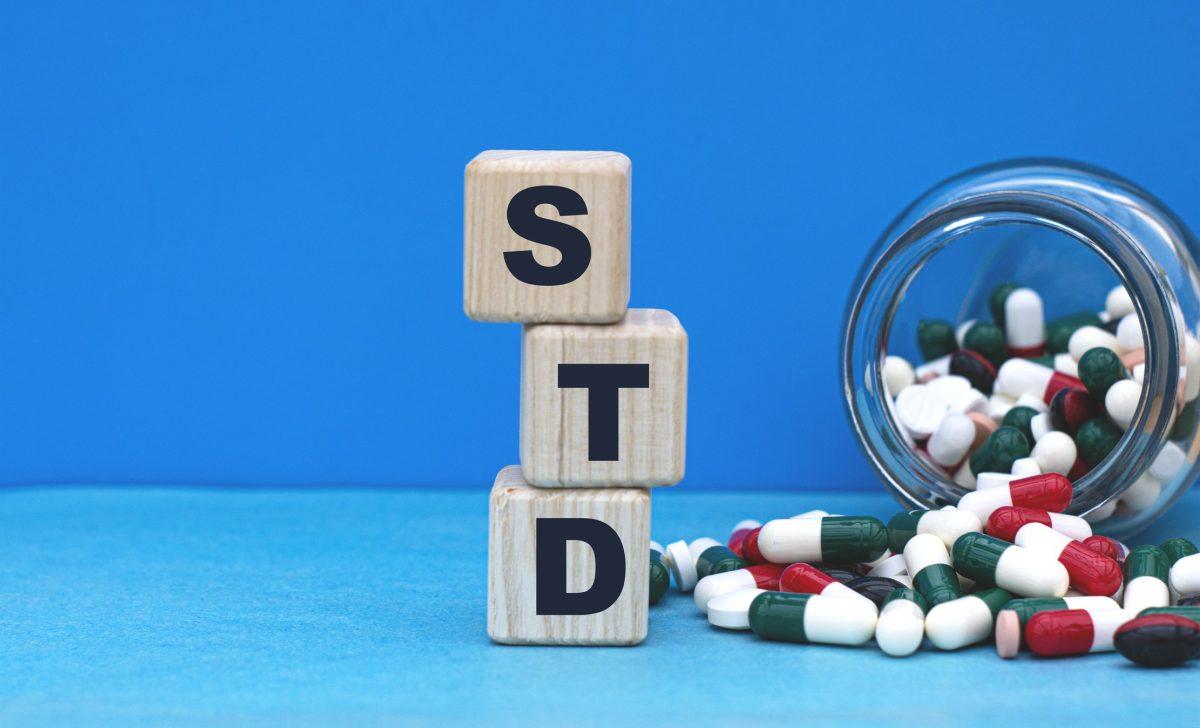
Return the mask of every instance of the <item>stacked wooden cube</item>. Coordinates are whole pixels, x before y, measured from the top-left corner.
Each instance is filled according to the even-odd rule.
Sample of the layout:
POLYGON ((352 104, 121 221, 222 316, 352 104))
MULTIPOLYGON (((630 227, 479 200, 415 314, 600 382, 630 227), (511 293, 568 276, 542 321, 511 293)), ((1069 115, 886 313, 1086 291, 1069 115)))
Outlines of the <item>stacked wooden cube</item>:
POLYGON ((674 315, 662 309, 629 309, 631 160, 616 152, 545 151, 485 151, 466 168, 464 231, 464 308, 468 316, 479 321, 522 323, 520 463, 499 470, 490 497, 488 592, 488 634, 502 644, 635 645, 647 636, 650 488, 676 484, 684 475, 686 420, 687 335, 674 315))

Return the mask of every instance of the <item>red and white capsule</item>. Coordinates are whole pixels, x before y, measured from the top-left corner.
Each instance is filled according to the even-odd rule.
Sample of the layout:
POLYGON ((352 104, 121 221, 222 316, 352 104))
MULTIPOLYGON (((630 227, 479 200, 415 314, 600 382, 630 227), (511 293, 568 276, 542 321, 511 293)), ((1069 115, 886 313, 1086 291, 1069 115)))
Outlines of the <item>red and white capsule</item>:
POLYGON ((1045 325, 1042 299, 1037 292, 1029 288, 1018 288, 1010 293, 1004 301, 1005 323, 1005 335, 1010 355, 1021 357, 1040 357, 1045 351, 1045 325))
POLYGON ((994 386, 996 392, 1016 398, 1024 394, 1032 395, 1049 404, 1059 390, 1067 388, 1085 388, 1081 380, 1067 375, 1029 359, 1015 358, 1008 360, 999 367, 994 386))
POLYGON ((1013 541, 1018 529, 1029 523, 1041 523, 1077 541, 1081 541, 1093 535, 1090 524, 1082 518, 1062 513, 1055 513, 1042 509, 1013 506, 1007 506, 998 509, 992 513, 988 520, 986 533, 1008 541, 1013 541))
POLYGON ((1121 588, 1123 581, 1122 567, 1115 560, 1091 550, 1082 544, 1042 523, 1032 522, 1021 527, 1015 534, 1014 542, 1020 546, 1052 556, 1065 567, 1070 578, 1070 585, 1082 594, 1092 596, 1112 596, 1121 588))
POLYGON ((1071 483, 1065 476, 1055 473, 1047 473, 1040 475, 1017 479, 1009 482, 1006 486, 999 486, 967 493, 960 500, 958 506, 959 510, 969 510, 977 515, 982 523, 986 523, 993 512, 1002 507, 1015 506, 1037 508, 1053 512, 1064 512, 1070 503, 1072 492, 1071 483))
POLYGON ((1113 638, 1118 628, 1135 616, 1126 610, 1104 610, 1090 611, 1079 609, 1040 612, 1030 617, 1025 629, 1026 643, 1034 654, 1045 657, 1076 655, 1114 650, 1113 638))

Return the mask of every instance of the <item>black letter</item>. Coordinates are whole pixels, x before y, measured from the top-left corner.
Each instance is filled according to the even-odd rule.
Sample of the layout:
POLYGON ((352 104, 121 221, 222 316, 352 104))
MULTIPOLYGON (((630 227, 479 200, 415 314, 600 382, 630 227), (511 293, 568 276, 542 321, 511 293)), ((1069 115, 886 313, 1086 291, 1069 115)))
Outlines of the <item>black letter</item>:
POLYGON ((620 388, 649 388, 649 364, 558 364, 558 388, 588 388, 588 433, 589 461, 618 461, 619 430, 618 423, 618 393, 620 388))
POLYGON ((607 524, 598 520, 583 518, 536 518, 536 614, 541 615, 582 615, 599 613, 610 607, 622 593, 625 576, 625 554, 618 534, 607 524), (593 584, 585 592, 567 593, 567 569, 566 550, 568 541, 579 541, 587 543, 593 551, 595 567, 593 584))
POLYGON ((539 264, 530 250, 503 252, 506 266, 516 278, 528 284, 543 286, 563 285, 574 281, 585 272, 590 262, 591 253, 589 239, 579 229, 561 222, 539 217, 534 213, 539 204, 549 204, 555 207, 560 215, 586 215, 588 211, 584 200, 579 194, 568 188, 557 186, 535 186, 521 191, 514 195, 507 208, 507 219, 512 230, 525 239, 552 247, 560 251, 562 258, 556 266, 548 267, 539 264))

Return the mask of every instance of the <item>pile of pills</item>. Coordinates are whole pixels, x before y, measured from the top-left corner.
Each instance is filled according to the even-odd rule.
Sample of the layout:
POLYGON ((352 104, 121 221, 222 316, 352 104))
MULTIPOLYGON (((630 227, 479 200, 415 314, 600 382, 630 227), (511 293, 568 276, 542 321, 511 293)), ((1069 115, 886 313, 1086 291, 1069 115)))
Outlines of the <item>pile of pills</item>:
MULTIPOLYGON (((1046 322, 1039 293, 1013 283, 1002 283, 988 297, 992 321, 971 320, 955 326, 944 320, 921 320, 916 341, 925 362, 915 367, 899 356, 886 356, 882 373, 887 399, 900 435, 922 457, 964 489, 982 491, 1036 474, 1058 473, 1075 482, 1102 461, 1112 451, 1135 416, 1142 395, 1144 348, 1141 324, 1126 289, 1121 285, 1108 292, 1102 312, 1075 313, 1046 322)), ((1149 469, 1121 497, 1088 515, 1092 522, 1149 508, 1187 460, 1180 443, 1195 431, 1200 383, 1200 341, 1188 333, 1182 354, 1181 389, 1171 436, 1149 469)))
POLYGON ((927 641, 938 650, 955 650, 993 638, 999 656, 1013 659, 1024 649, 1044 658, 1115 650, 1140 666, 1177 666, 1200 655, 1200 549, 1183 537, 1131 549, 1112 539, 1094 534, 1087 520, 1063 513, 1073 497, 1070 479, 1061 473, 1043 473, 1010 480, 964 496, 958 507, 898 513, 887 524, 870 516, 842 516, 814 510, 790 518, 737 523, 725 544, 709 537, 650 546, 650 603, 662 600, 672 579, 680 592, 692 593, 696 605, 714 627, 751 631, 761 639, 857 646, 873 640, 884 653, 898 657, 911 655, 927 641))

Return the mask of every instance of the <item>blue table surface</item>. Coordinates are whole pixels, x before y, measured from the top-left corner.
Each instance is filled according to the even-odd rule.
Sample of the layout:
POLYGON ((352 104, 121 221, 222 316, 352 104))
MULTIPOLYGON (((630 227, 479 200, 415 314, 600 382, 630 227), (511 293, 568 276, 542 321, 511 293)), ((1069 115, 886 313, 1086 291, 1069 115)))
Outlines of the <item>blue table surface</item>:
MULTIPOLYGON (((492 644, 485 635, 487 491, 361 490, 335 491, 49 488, 0 493, 0 530, 5 557, 0 564, 0 718, 6 723, 362 723, 601 723, 685 720, 709 724, 791 720, 862 723, 901 718, 918 724, 1077 721, 1128 726, 1134 720, 1197 721, 1196 664, 1170 672, 1139 669, 1115 654, 1056 660, 1000 660, 989 645, 947 654, 927 648, 906 660, 889 659, 876 649, 771 643, 709 627, 688 596, 672 593, 651 611, 650 638, 634 648, 507 647, 492 644)), ((785 516, 813 508, 886 517, 898 509, 883 493, 690 492, 682 488, 655 493, 652 534, 659 541, 710 535, 722 538, 739 518, 785 516)), ((1157 542, 1172 534, 1198 538, 1199 493, 1187 497, 1139 541, 1157 542)))

